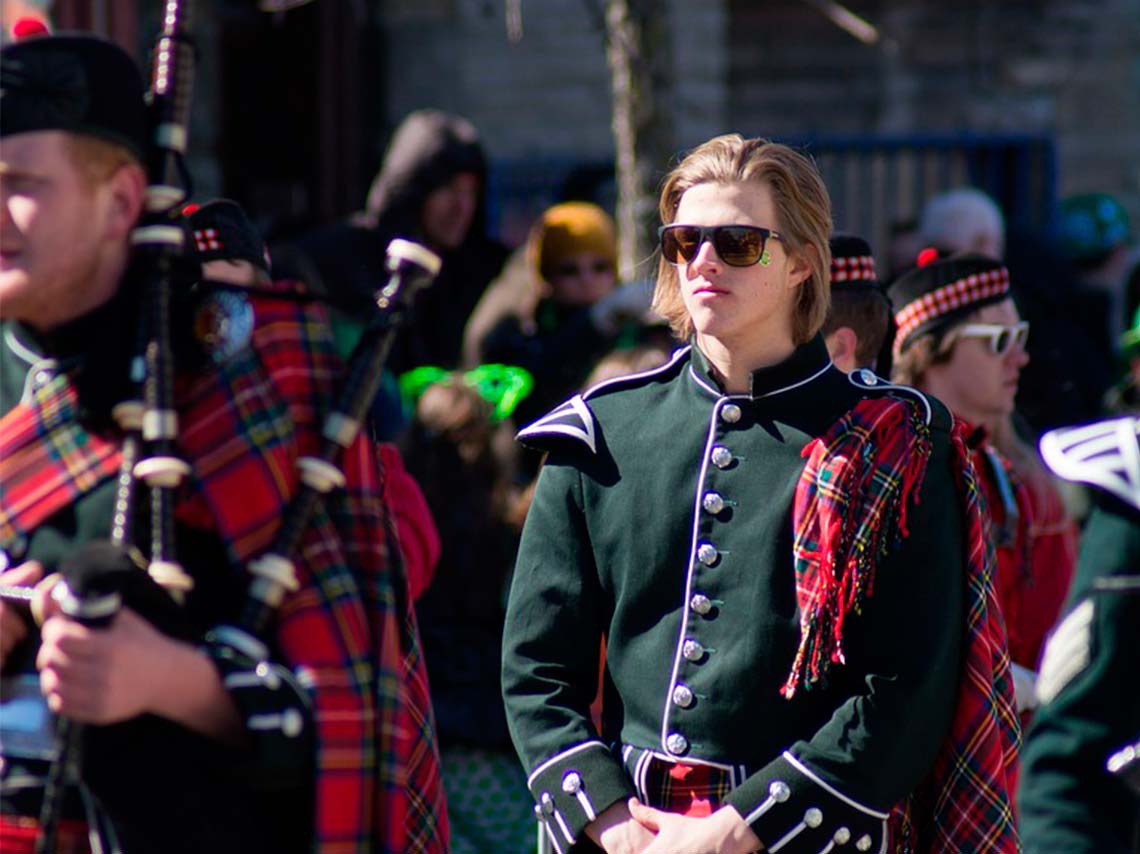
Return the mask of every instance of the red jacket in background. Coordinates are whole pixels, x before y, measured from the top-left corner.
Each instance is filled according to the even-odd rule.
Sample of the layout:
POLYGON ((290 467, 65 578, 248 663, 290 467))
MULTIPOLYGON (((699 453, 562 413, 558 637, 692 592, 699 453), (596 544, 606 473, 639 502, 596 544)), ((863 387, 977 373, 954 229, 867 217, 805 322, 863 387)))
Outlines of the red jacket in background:
POLYGON ((1030 483, 1018 475, 1010 461, 983 438, 973 449, 974 464, 980 476, 990 514, 998 561, 997 587, 1006 623, 1012 662, 1037 671, 1041 648, 1045 637, 1057 620, 1071 580, 1076 555, 1077 533, 1074 523, 1068 519, 1060 496, 1046 478, 1035 479, 1030 483))

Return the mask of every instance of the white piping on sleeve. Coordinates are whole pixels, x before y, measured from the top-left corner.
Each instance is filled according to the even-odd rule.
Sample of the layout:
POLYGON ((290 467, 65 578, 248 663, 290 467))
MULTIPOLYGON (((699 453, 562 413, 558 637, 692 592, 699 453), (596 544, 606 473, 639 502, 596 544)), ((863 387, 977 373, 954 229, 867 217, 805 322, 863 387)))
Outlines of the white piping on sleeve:
POLYGON ((553 814, 554 817, 560 829, 568 844, 573 845, 575 840, 568 827, 561 813, 556 809, 553 814))
POLYGON ((590 800, 583 787, 574 794, 587 817, 589 821, 593 821, 598 817, 590 800))
POLYGON ((787 799, 790 793, 786 784, 775 782, 770 788, 768 797, 756 808, 749 813, 744 819, 746 824, 750 824, 770 810, 775 804, 787 799), (782 787, 782 792, 777 790, 782 787))
POLYGON ((807 828, 807 825, 802 821, 782 837, 774 844, 766 849, 769 853, 774 854, 784 847, 807 828))
POLYGON ((787 750, 781 756, 801 773, 829 793, 846 804, 869 816, 885 821, 890 817, 888 813, 875 810, 854 800, 836 789, 821 779, 799 760, 787 750))
POLYGON ((554 764, 567 757, 592 747, 597 747, 605 749, 605 745, 600 740, 590 740, 563 751, 549 758, 536 767, 527 778, 528 789, 532 785, 537 776, 554 764))

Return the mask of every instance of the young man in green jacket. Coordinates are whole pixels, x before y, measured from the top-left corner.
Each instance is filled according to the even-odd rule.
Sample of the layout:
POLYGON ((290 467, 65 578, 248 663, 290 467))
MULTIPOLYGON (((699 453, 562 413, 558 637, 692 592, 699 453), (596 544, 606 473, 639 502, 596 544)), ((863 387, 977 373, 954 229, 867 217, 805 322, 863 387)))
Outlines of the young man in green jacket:
MULTIPOLYGON (((608 852, 885 851, 910 831, 888 829, 889 814, 937 768, 949 734, 974 728, 993 750, 969 758, 989 781, 1003 759, 999 729, 975 703, 976 722, 959 720, 960 680, 980 628, 963 615, 986 614, 985 554, 975 506, 962 500, 955 484, 973 476, 947 410, 934 400, 860 370, 848 376, 833 366, 820 332, 828 307, 830 205, 819 174, 807 159, 782 145, 724 135, 693 150, 667 177, 660 202, 662 258, 654 305, 689 344, 661 369, 597 385, 521 431, 519 439, 548 452, 524 531, 504 633, 504 695, 511 728, 549 845, 560 853, 599 845, 608 852), (606 642, 601 732, 592 725, 588 709, 598 686, 598 648, 606 642)), ((996 850, 1013 850, 1008 797, 998 781, 992 802, 1000 808, 979 822, 996 850)), ((1000 706, 1009 709, 1006 659, 1000 706)), ((991 661, 978 683, 992 685, 991 661)))

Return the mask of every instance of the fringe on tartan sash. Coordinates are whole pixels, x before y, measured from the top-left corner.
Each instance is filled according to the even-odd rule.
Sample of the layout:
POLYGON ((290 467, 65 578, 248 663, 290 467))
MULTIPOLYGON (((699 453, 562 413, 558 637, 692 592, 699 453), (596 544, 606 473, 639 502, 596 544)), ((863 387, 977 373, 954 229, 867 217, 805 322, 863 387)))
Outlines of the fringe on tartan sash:
POLYGON ((918 499, 931 451, 930 430, 918 401, 886 397, 863 399, 822 436, 807 444, 800 454, 808 460, 796 487, 793 514, 794 536, 793 549, 798 603, 801 616, 801 641, 781 695, 790 700, 798 689, 825 682, 832 664, 844 664, 843 634, 845 621, 851 613, 861 613, 863 605, 873 593, 876 566, 907 534, 908 506, 918 499))

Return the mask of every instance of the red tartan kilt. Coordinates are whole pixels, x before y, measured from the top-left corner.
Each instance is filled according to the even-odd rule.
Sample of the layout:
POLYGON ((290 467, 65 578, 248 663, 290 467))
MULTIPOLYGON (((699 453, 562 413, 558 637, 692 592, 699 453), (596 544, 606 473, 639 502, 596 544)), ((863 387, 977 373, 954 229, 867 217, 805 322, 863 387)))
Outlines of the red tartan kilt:
POLYGON ((650 762, 645 779, 646 794, 650 806, 670 812, 693 817, 705 817, 718 809, 732 788, 732 779, 729 771, 705 765, 690 765, 665 761, 655 757, 650 762))

